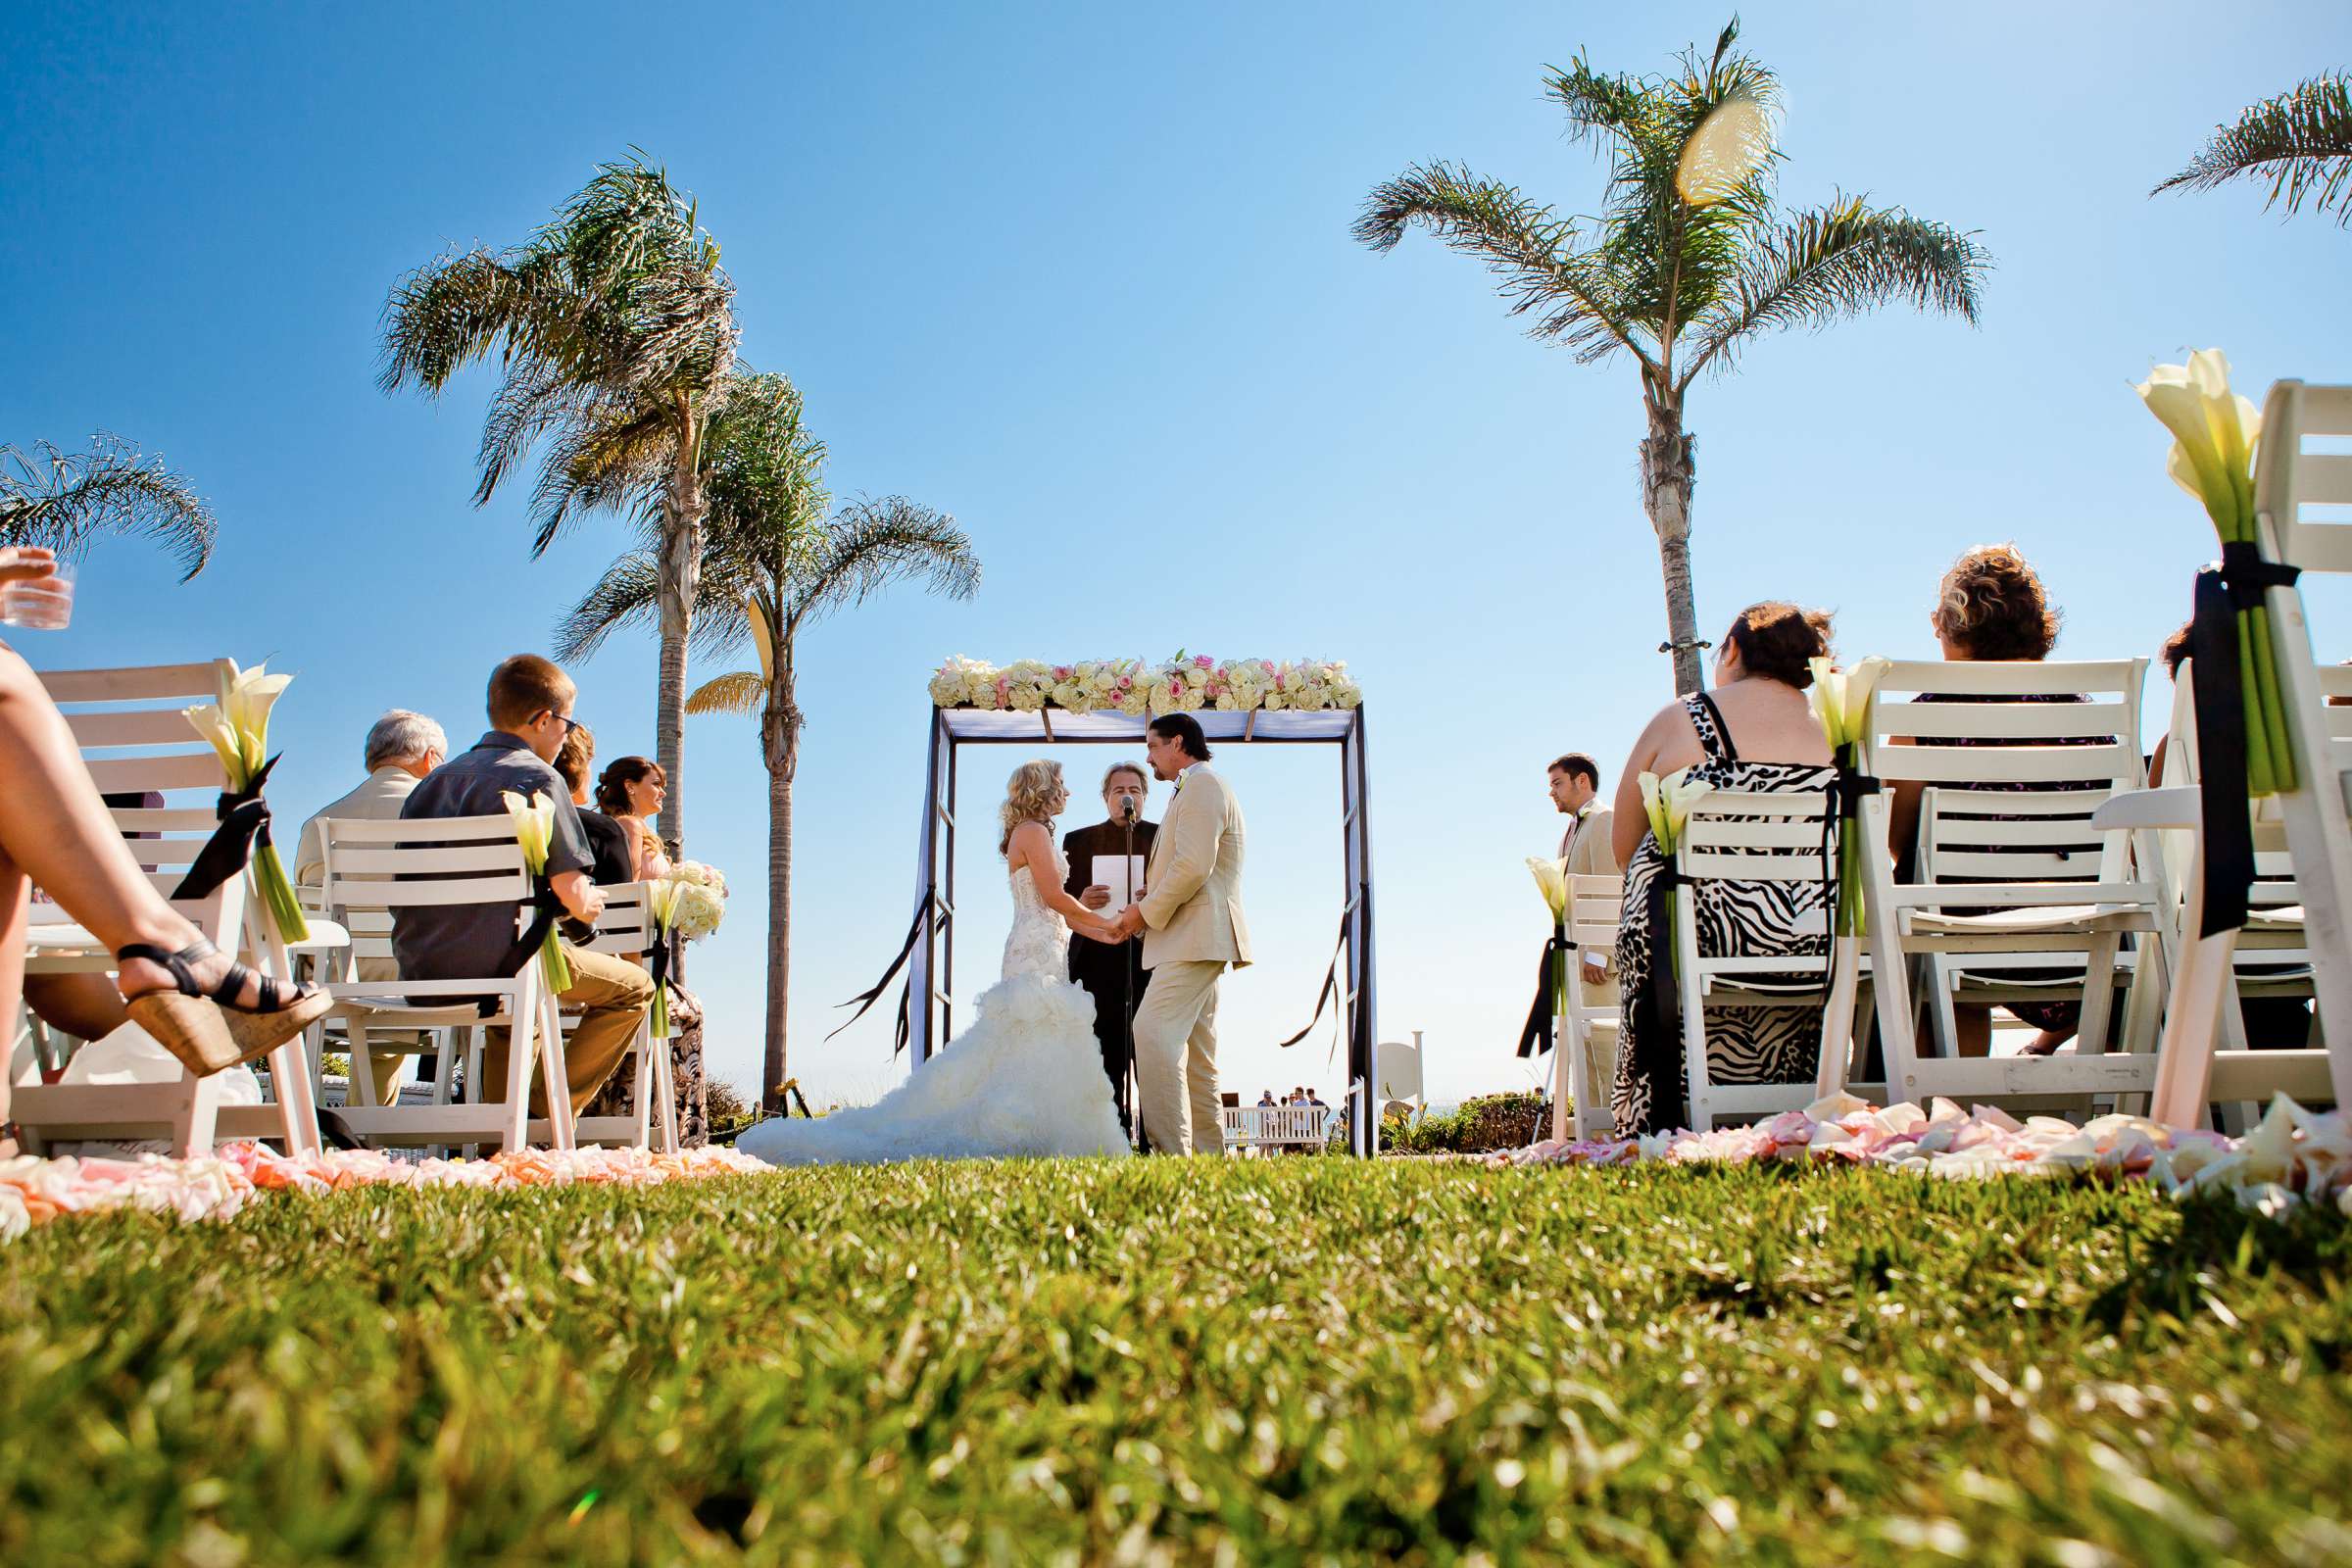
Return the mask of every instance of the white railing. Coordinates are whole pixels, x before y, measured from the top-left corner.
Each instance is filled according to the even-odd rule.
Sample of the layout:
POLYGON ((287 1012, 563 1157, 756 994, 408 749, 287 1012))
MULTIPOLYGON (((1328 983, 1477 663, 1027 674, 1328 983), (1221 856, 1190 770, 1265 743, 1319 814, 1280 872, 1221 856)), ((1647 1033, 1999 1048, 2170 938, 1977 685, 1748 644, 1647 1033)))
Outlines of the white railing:
POLYGON ((1324 1143, 1332 1109, 1327 1106, 1302 1105, 1257 1106, 1224 1107, 1221 1120, 1226 1148, 1320 1148, 1324 1143))

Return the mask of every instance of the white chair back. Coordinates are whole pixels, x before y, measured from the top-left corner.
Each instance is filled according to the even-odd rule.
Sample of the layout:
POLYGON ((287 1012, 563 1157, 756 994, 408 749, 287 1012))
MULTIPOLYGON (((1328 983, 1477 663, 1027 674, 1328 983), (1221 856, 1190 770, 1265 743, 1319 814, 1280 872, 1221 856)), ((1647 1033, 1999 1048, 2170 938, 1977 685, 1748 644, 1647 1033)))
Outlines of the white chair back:
POLYGON ((1716 1083, 1708 1057, 1707 1008, 1734 1006, 1820 1010, 1829 974, 1828 911, 1814 909, 1793 936, 1822 938, 1819 954, 1703 955, 1698 942, 1697 909, 1706 885, 1729 883, 1753 891, 1729 895, 1778 903, 1795 889, 1821 886, 1824 880, 1823 824, 1830 799, 1822 792, 1777 793, 1716 790, 1694 803, 1676 853, 1685 885, 1675 899, 1676 976, 1681 1001, 1688 1126, 1706 1131, 1717 1117, 1763 1114, 1803 1107, 1815 1099, 1813 1076, 1785 1083, 1716 1083))
MULTIPOLYGON (((468 1084, 469 1104, 345 1106, 344 1123, 370 1142, 447 1144, 464 1135, 498 1137, 509 1151, 522 1148, 537 1132, 558 1149, 573 1146, 560 1032, 553 1030, 537 958, 529 956, 514 975, 496 973, 510 952, 484 952, 480 974, 459 978, 335 981, 327 987, 340 1003, 336 1015, 349 1034, 355 1073, 370 1032, 509 1027, 512 1034, 508 1079, 501 1101, 490 1102, 485 1092, 502 1086, 468 1084), (536 1058, 550 1114, 543 1125, 528 1119, 528 1084, 536 1058), (488 999, 495 1010, 484 1016, 476 999, 488 999)), ((511 818, 505 815, 390 820, 330 819, 324 826, 320 901, 330 916, 353 931, 353 959, 392 956, 392 932, 402 911, 486 905, 512 906, 519 929, 534 889, 511 818)))
MULTIPOLYGON (((39 678, 75 739, 92 779, 103 795, 161 798, 161 806, 118 805, 109 809, 155 889, 219 948, 280 977, 248 893, 248 878, 236 875, 202 899, 175 899, 173 894, 218 825, 216 803, 227 782, 220 757, 189 723, 184 710, 216 701, 226 660, 187 663, 44 672, 39 678)), ((152 1137, 167 1129, 176 1153, 209 1152, 217 1137, 281 1138, 292 1148, 318 1147, 307 1063, 298 1041, 270 1054, 271 1104, 240 1107, 220 1105, 218 1081, 188 1076, 164 1084, 24 1086, 11 1111, 37 1144, 68 1137, 110 1140, 152 1137)), ((117 966, 110 951, 59 914, 32 926, 28 973, 112 972, 117 966)))
POLYGON ((2107 801, 2143 783, 2140 709, 2145 660, 2082 662, 1896 662, 1879 682, 1866 729, 1865 765, 1888 791, 1921 787, 1915 878, 1897 886, 1886 841, 1888 795, 1866 803, 1863 857, 1866 914, 1891 1099, 2086 1101, 2082 1095, 2143 1092, 2152 1082, 2158 981, 2133 943, 2163 930, 2171 912, 2161 863, 2152 847, 2135 857, 2130 830, 2101 831, 2090 819, 2107 801), (2058 1058, 1958 1057, 1958 1003, 2023 1002, 2028 999, 2082 1002, 2078 1055, 2058 1058), (1938 1048, 1935 1058, 1920 1054, 1911 1001, 1914 959, 1938 1048), (2124 1057, 2105 1053, 2118 979, 2132 980, 2124 1057))
POLYGON ((1568 939, 1572 945, 1566 1014, 1556 1025, 1552 1137, 1596 1138, 1610 1123, 1606 1105, 1614 1081, 1620 1029, 1619 1001, 1612 980, 1615 949, 1622 916, 1624 877, 1614 874, 1573 874, 1569 876, 1568 939), (1601 955, 1605 962, 1597 968, 1584 961, 1591 955, 1601 955))

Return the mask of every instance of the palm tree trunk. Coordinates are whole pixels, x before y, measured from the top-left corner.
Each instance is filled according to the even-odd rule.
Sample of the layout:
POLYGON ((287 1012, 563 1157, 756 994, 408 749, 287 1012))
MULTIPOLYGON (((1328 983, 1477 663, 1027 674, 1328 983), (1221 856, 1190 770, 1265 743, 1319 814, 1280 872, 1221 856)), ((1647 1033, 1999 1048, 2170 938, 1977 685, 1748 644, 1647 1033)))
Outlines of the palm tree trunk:
POLYGON ((661 631, 656 731, 657 760, 666 778, 667 796, 659 819, 659 832, 676 855, 683 852, 682 734, 692 612, 699 587, 705 507, 699 472, 699 424, 690 400, 681 395, 679 439, 671 479, 662 506, 662 535, 658 587, 661 631))
POLYGON ((1680 396, 1661 396, 1653 391, 1644 397, 1649 431, 1639 447, 1644 507, 1658 541, 1677 696, 1699 692, 1704 686, 1696 627, 1690 552, 1690 504, 1694 478, 1694 441, 1684 431, 1680 396))
POLYGON ((760 1095, 763 1107, 780 1114, 785 1108, 781 1087, 787 1079, 787 1031, 790 956, 793 789, 802 717, 794 699, 794 679, 786 649, 776 649, 775 671, 762 719, 762 751, 769 777, 769 910, 764 1055, 760 1095))

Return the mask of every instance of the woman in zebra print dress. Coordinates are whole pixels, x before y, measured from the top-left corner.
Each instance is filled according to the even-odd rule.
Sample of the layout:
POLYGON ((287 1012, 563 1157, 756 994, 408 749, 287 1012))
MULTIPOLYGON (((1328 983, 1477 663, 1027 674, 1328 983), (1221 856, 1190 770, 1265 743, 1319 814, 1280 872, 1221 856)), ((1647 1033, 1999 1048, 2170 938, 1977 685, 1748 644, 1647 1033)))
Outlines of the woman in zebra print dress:
MULTIPOLYGON (((1830 616, 1781 602, 1751 606, 1736 618, 1717 657, 1714 692, 1694 694, 1663 708, 1639 738, 1619 784, 1614 822, 1615 848, 1628 872, 1617 954, 1622 999, 1619 1062, 1610 1105, 1620 1137, 1685 1125, 1685 1071, 1681 1040, 1655 1038, 1642 1002, 1654 947, 1671 940, 1671 933, 1650 931, 1648 893, 1663 864, 1641 801, 1637 777, 1644 771, 1663 776, 1681 768, 1720 789, 1776 793, 1822 791, 1835 778, 1826 741, 1806 706, 1807 661, 1828 652, 1830 616)), ((1697 885, 1695 911, 1699 949, 1708 956, 1820 955, 1828 950, 1822 889, 1816 882, 1739 882, 1717 879, 1697 885)), ((1821 1027, 1820 1009, 1804 1007, 1709 1008, 1705 1024, 1710 1080, 1728 1084, 1809 1080, 1817 1065, 1821 1027)))

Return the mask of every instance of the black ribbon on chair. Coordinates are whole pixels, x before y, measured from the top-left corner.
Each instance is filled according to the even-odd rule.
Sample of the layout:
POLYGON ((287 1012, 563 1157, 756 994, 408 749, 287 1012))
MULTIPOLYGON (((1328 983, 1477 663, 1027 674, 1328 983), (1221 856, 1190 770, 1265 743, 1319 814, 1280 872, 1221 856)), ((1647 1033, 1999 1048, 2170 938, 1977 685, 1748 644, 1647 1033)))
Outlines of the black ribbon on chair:
POLYGON ((678 962, 678 937, 674 928, 666 931, 657 931, 655 940, 646 952, 649 976, 658 992, 669 984, 678 962))
MULTIPOLYGON (((912 920, 901 949, 881 978, 872 987, 839 1005, 858 1007, 852 1018, 824 1037, 827 1041, 858 1022, 889 987, 908 961, 922 933, 935 902, 933 890, 927 885, 920 898, 912 920)), ((897 1012, 894 1056, 907 1047, 910 1037, 911 973, 903 989, 897 1012)))
POLYGON ((1671 891, 1688 884, 1670 855, 1661 854, 1659 867, 1644 892, 1645 923, 1652 943, 1644 985, 1634 1001, 1638 1023, 1636 1048, 1643 1059, 1641 1066, 1652 1085, 1650 1126, 1671 1129, 1685 1124, 1685 1083, 1680 998, 1676 969, 1677 934, 1667 906, 1671 891))
POLYGON ((1532 1057, 1550 1048, 1556 989, 1555 957, 1572 963, 1578 946, 1567 938, 1564 927, 1556 926, 1543 950, 1535 998, 1517 1047, 1516 1055, 1522 1058, 1532 1057))
POLYGON ((1348 932, 1348 914, 1344 912, 1341 919, 1339 938, 1333 958, 1322 983, 1314 1012, 1307 1025, 1293 1036, 1279 1043, 1278 1049, 1287 1049, 1302 1041, 1313 1031, 1327 1004, 1331 1003, 1337 994, 1341 960, 1346 949, 1348 932))
POLYGON ((2292 586, 2300 574, 2296 567, 2265 561, 2255 543, 2225 543, 2220 564, 2201 569, 2196 575, 2190 636, 2193 709, 2197 726, 2204 886, 2200 938, 2243 927, 2247 916, 2248 894, 2255 872, 2248 792, 2246 717, 2240 672, 2239 612, 2262 606, 2268 588, 2292 586))
MULTIPOLYGON (((549 933, 565 911, 563 904, 550 885, 535 880, 535 892, 517 906, 530 912, 499 972, 507 976, 515 975, 537 956, 549 933)), ((479 1016, 486 1018, 494 1016, 504 1004, 498 998, 483 998, 476 1004, 479 1016)), ((449 998, 451 1004, 463 1004, 465 998, 449 998)))
POLYGON ((269 777, 282 755, 270 758, 256 773, 244 791, 220 793, 215 809, 220 825, 201 850, 172 896, 175 901, 204 899, 246 868, 257 849, 270 845, 270 809, 262 796, 269 777))

